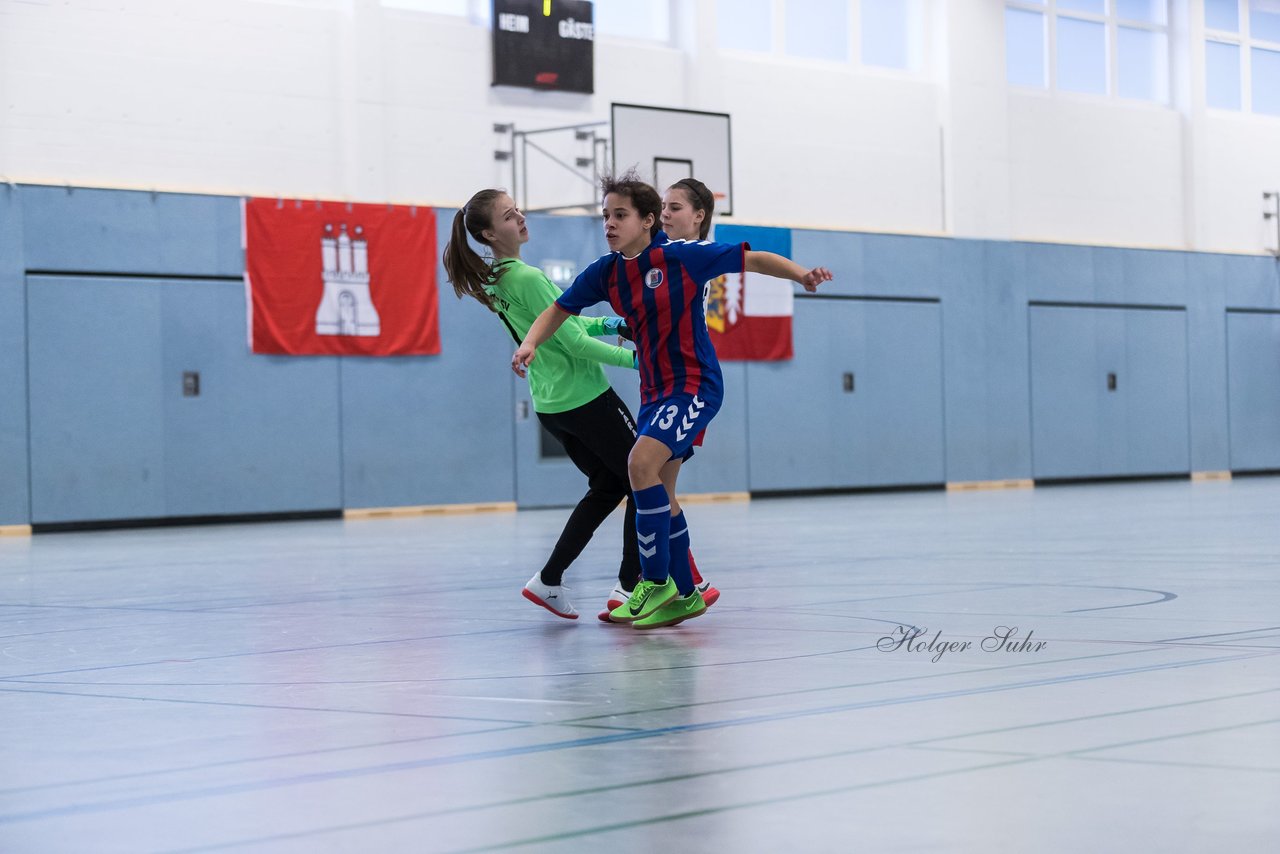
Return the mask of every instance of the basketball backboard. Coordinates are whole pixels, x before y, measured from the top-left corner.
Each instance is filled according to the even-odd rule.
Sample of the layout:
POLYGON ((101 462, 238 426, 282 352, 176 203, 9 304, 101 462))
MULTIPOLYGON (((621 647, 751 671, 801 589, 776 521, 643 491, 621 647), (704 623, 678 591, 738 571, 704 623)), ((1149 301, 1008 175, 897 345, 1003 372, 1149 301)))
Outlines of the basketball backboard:
POLYGON ((731 215, 733 199, 729 114, 614 103, 611 110, 612 168, 615 176, 633 167, 661 193, 674 182, 686 177, 696 178, 706 184, 716 198, 716 214, 731 215))

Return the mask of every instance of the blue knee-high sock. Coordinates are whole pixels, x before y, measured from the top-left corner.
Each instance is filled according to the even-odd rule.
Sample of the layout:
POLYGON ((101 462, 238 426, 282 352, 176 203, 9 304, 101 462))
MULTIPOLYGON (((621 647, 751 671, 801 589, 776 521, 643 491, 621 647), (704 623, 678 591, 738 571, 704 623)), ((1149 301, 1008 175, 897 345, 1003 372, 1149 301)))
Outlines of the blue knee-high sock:
POLYGON ((684 513, 672 516, 670 521, 669 572, 682 597, 690 595, 695 589, 690 563, 689 535, 684 513))
POLYGON ((644 579, 661 583, 668 578, 670 522, 670 504, 665 487, 660 484, 633 492, 636 509, 636 525, 639 556, 644 579))

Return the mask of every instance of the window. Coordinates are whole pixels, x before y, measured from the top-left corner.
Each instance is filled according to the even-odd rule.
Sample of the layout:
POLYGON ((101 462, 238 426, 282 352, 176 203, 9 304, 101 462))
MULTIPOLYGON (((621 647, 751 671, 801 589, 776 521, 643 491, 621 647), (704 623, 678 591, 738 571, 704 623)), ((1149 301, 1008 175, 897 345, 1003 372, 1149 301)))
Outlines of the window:
POLYGON ((717 42, 722 49, 841 63, 852 63, 870 67, 917 71, 922 66, 925 26, 923 0, 716 0, 717 42))
POLYGON ((1205 9, 1206 43, 1206 95, 1208 107, 1280 116, 1280 0, 1206 0, 1205 9))
POLYGON ((1249 11, 1249 27, 1252 38, 1261 41, 1268 41, 1280 44, 1280 3, 1276 0, 1251 0, 1249 11))
POLYGON ((596 32, 604 35, 671 43, 672 33, 670 14, 671 8, 670 0, 594 0, 593 21, 596 32))
POLYGON ((1205 0, 1205 9, 1206 25, 1208 29, 1234 33, 1239 31, 1239 0, 1205 0))
POLYGON ((773 50, 773 0, 717 0, 717 41, 720 48, 767 53, 773 50))
POLYGON ((1252 51, 1251 63, 1252 67, 1252 106, 1253 112, 1280 116, 1280 51, 1254 47, 1252 51))
POLYGON ((1060 12, 1083 12, 1101 16, 1106 14, 1106 7, 1105 0, 1057 0, 1057 7, 1060 12))
POLYGON ((425 13, 469 18, 472 23, 488 26, 490 20, 491 4, 490 0, 380 0, 380 4, 384 7, 425 13))
MULTIPOLYGON (((670 0, 593 0, 593 24, 597 34, 668 43, 672 42, 671 7, 670 0)), ((492 12, 492 0, 380 0, 381 5, 386 7, 446 16, 463 17, 478 25, 489 26, 492 12)))
POLYGON ((1119 19, 1131 21, 1140 21, 1153 24, 1167 24, 1167 6, 1164 0, 1116 0, 1116 12, 1119 19))
POLYGON ((1008 81, 1013 85, 1043 88, 1047 87, 1045 17, 1043 13, 1007 7, 1005 16, 1006 32, 1006 60, 1008 81))
POLYGON ((1063 16, 1058 19, 1056 31, 1057 87, 1064 91, 1106 95, 1107 91, 1107 36, 1105 23, 1077 19, 1063 16))
POLYGON ((860 0, 860 10, 861 58, 864 65, 911 70, 916 70, 920 66, 919 55, 921 40, 917 35, 923 30, 922 11, 917 0, 860 0))
POLYGON ((849 62, 849 0, 787 0, 785 7, 784 31, 785 35, 785 51, 788 55, 842 62, 849 62))
POLYGON ((1210 107, 1233 110, 1241 110, 1242 100, 1240 49, 1238 45, 1209 41, 1206 46, 1207 102, 1210 107))
POLYGON ((443 15, 462 16, 469 14, 469 0, 381 0, 381 5, 385 7, 411 10, 443 15))
POLYGON ((1006 0, 1006 78, 1011 85, 1097 95, 1109 95, 1164 104, 1169 102, 1169 74, 1168 0, 1006 0))
POLYGON ((1169 99, 1168 37, 1165 33, 1119 26, 1117 43, 1118 77, 1119 93, 1121 97, 1167 103, 1169 99))

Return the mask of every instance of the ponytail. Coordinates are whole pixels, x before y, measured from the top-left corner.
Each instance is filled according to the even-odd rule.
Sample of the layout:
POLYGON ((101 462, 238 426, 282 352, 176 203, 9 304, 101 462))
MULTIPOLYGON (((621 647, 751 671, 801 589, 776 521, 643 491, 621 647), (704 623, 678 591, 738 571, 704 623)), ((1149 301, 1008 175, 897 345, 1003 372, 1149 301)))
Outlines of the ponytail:
POLYGON ((467 240, 467 234, 483 245, 488 245, 481 233, 492 226, 491 213, 493 202, 504 192, 500 190, 486 189, 475 194, 455 216, 452 224, 450 241, 445 246, 442 260, 448 279, 451 283, 458 298, 471 296, 491 310, 496 310, 492 300, 484 288, 495 281, 504 271, 500 270, 495 273, 486 259, 473 250, 467 240))

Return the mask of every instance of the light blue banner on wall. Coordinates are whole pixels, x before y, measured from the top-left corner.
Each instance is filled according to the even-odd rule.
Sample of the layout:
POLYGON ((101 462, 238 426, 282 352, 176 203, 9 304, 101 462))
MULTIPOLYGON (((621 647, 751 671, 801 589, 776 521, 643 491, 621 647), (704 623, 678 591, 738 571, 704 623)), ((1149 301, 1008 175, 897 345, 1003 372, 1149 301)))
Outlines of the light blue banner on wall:
POLYGON ((749 243, 752 250, 772 252, 787 258, 791 258, 792 238, 791 228, 750 226, 731 224, 716 224, 711 235, 716 242, 729 243, 749 243))

